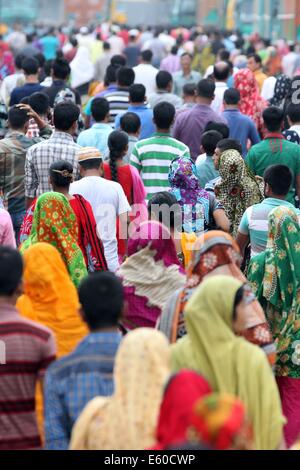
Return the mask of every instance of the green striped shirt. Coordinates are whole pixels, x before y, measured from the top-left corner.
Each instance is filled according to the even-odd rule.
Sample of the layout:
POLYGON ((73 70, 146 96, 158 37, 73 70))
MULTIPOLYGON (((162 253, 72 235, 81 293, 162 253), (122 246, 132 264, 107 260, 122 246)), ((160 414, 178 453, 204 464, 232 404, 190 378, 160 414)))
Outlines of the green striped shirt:
POLYGON ((139 141, 135 146, 131 158, 131 164, 138 169, 144 184, 147 194, 147 201, 155 193, 169 189, 169 183, 168 179, 170 164, 176 158, 183 156, 189 156, 190 154, 189 148, 184 144, 167 134, 159 133, 155 133, 153 137, 139 141))

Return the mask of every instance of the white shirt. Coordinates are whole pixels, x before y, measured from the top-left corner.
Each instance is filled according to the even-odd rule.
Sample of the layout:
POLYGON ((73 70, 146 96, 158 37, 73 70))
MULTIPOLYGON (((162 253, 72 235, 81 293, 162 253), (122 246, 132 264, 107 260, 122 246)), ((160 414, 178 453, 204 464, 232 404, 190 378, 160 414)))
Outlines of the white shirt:
POLYGON ((97 232, 103 243, 106 260, 110 271, 114 272, 119 268, 118 249, 116 234, 116 225, 117 217, 131 210, 123 189, 119 183, 113 182, 97 176, 89 176, 70 184, 70 195, 78 194, 82 195, 91 204, 97 224, 97 232))
POLYGON ((133 68, 133 69, 135 73, 135 83, 144 85, 146 89, 146 92, 147 96, 156 92, 156 77, 158 73, 158 69, 157 69, 150 64, 141 64, 137 66, 133 68))
POLYGON ((229 88, 225 82, 216 82, 215 85, 216 86, 215 91, 215 97, 211 105, 211 107, 217 114, 221 114, 223 110, 223 103, 224 95, 225 91, 229 88))
POLYGON ((277 80, 274 76, 270 76, 264 81, 261 93, 262 98, 263 98, 267 101, 269 101, 272 97, 273 99, 275 89, 276 81, 277 80))
POLYGON ((111 53, 114 55, 118 55, 122 54, 123 50, 124 50, 125 46, 124 40, 120 37, 115 35, 113 35, 106 41, 110 44, 111 48, 111 53))

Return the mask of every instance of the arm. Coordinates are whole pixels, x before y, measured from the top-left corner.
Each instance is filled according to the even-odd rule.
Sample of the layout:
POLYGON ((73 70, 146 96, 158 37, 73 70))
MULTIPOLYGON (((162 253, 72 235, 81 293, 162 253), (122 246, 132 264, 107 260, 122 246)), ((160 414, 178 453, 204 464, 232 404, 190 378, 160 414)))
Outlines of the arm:
POLYGON ((213 217, 216 224, 219 229, 224 231, 225 232, 229 232, 230 230, 230 222, 223 209, 218 209, 213 212, 213 217))
POLYGON ((249 138, 250 140, 252 145, 255 145, 261 141, 261 140, 255 125, 252 121, 250 127, 249 138))
POLYGON ((296 194, 298 195, 299 201, 300 199, 300 174, 296 176, 296 194))
POLYGON ((136 168, 139 172, 140 173, 142 169, 142 165, 140 159, 139 153, 137 147, 136 149, 136 145, 133 150, 132 154, 130 158, 130 164, 136 168))
POLYGON ((246 248, 249 244, 250 240, 249 235, 245 235, 238 231, 236 239, 236 241, 240 249, 242 257, 244 257, 245 250, 246 248))
POLYGON ((4 232, 3 231, 3 236, 1 242, 2 245, 4 245, 8 246, 12 248, 16 248, 16 243, 13 226, 11 218, 8 212, 6 213, 4 212, 6 219, 3 224, 4 232))
POLYGON ((38 187, 38 179, 34 166, 32 162, 32 154, 31 149, 29 149, 26 156, 25 165, 25 188, 26 206, 27 210, 31 205, 36 196, 36 192, 38 187))

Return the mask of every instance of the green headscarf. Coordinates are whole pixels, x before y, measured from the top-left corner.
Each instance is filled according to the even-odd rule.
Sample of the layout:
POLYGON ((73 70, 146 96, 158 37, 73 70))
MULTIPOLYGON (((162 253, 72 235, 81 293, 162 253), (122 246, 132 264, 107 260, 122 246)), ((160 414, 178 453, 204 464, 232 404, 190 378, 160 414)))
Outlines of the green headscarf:
POLYGON ((78 286, 83 278, 87 275, 87 271, 83 255, 78 243, 78 228, 76 218, 67 198, 62 194, 54 192, 48 192, 40 196, 37 201, 34 212, 32 227, 30 235, 20 248, 21 253, 24 253, 30 246, 39 242, 44 242, 49 243, 57 249, 66 265, 71 278, 75 286, 78 286))
POLYGON ((235 335, 233 331, 233 315, 236 293, 244 283, 228 276, 216 276, 203 282, 187 304, 185 311, 186 326, 188 334, 172 347, 172 359, 174 372, 184 368, 194 369, 204 376, 215 391, 233 394, 240 398, 246 406, 247 413, 254 429, 255 448, 267 450, 276 449, 281 442, 284 419, 282 415, 279 394, 271 369, 263 352, 260 348, 235 335))
POLYGON ((248 277, 256 294, 264 309, 274 337, 277 343, 277 352, 276 375, 300 378, 300 230, 296 211, 285 206, 279 206, 269 214, 269 233, 266 251, 254 257, 250 262, 248 277))

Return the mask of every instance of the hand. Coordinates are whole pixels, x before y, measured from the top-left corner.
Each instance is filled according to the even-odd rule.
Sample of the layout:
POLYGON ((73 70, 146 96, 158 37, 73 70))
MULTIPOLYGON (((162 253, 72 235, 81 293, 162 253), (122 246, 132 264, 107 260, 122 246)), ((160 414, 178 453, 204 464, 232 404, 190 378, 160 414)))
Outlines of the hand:
POLYGON ((33 110, 29 104, 25 104, 21 103, 17 105, 16 105, 19 109, 27 111, 27 115, 35 120, 39 120, 41 119, 37 113, 33 110))

